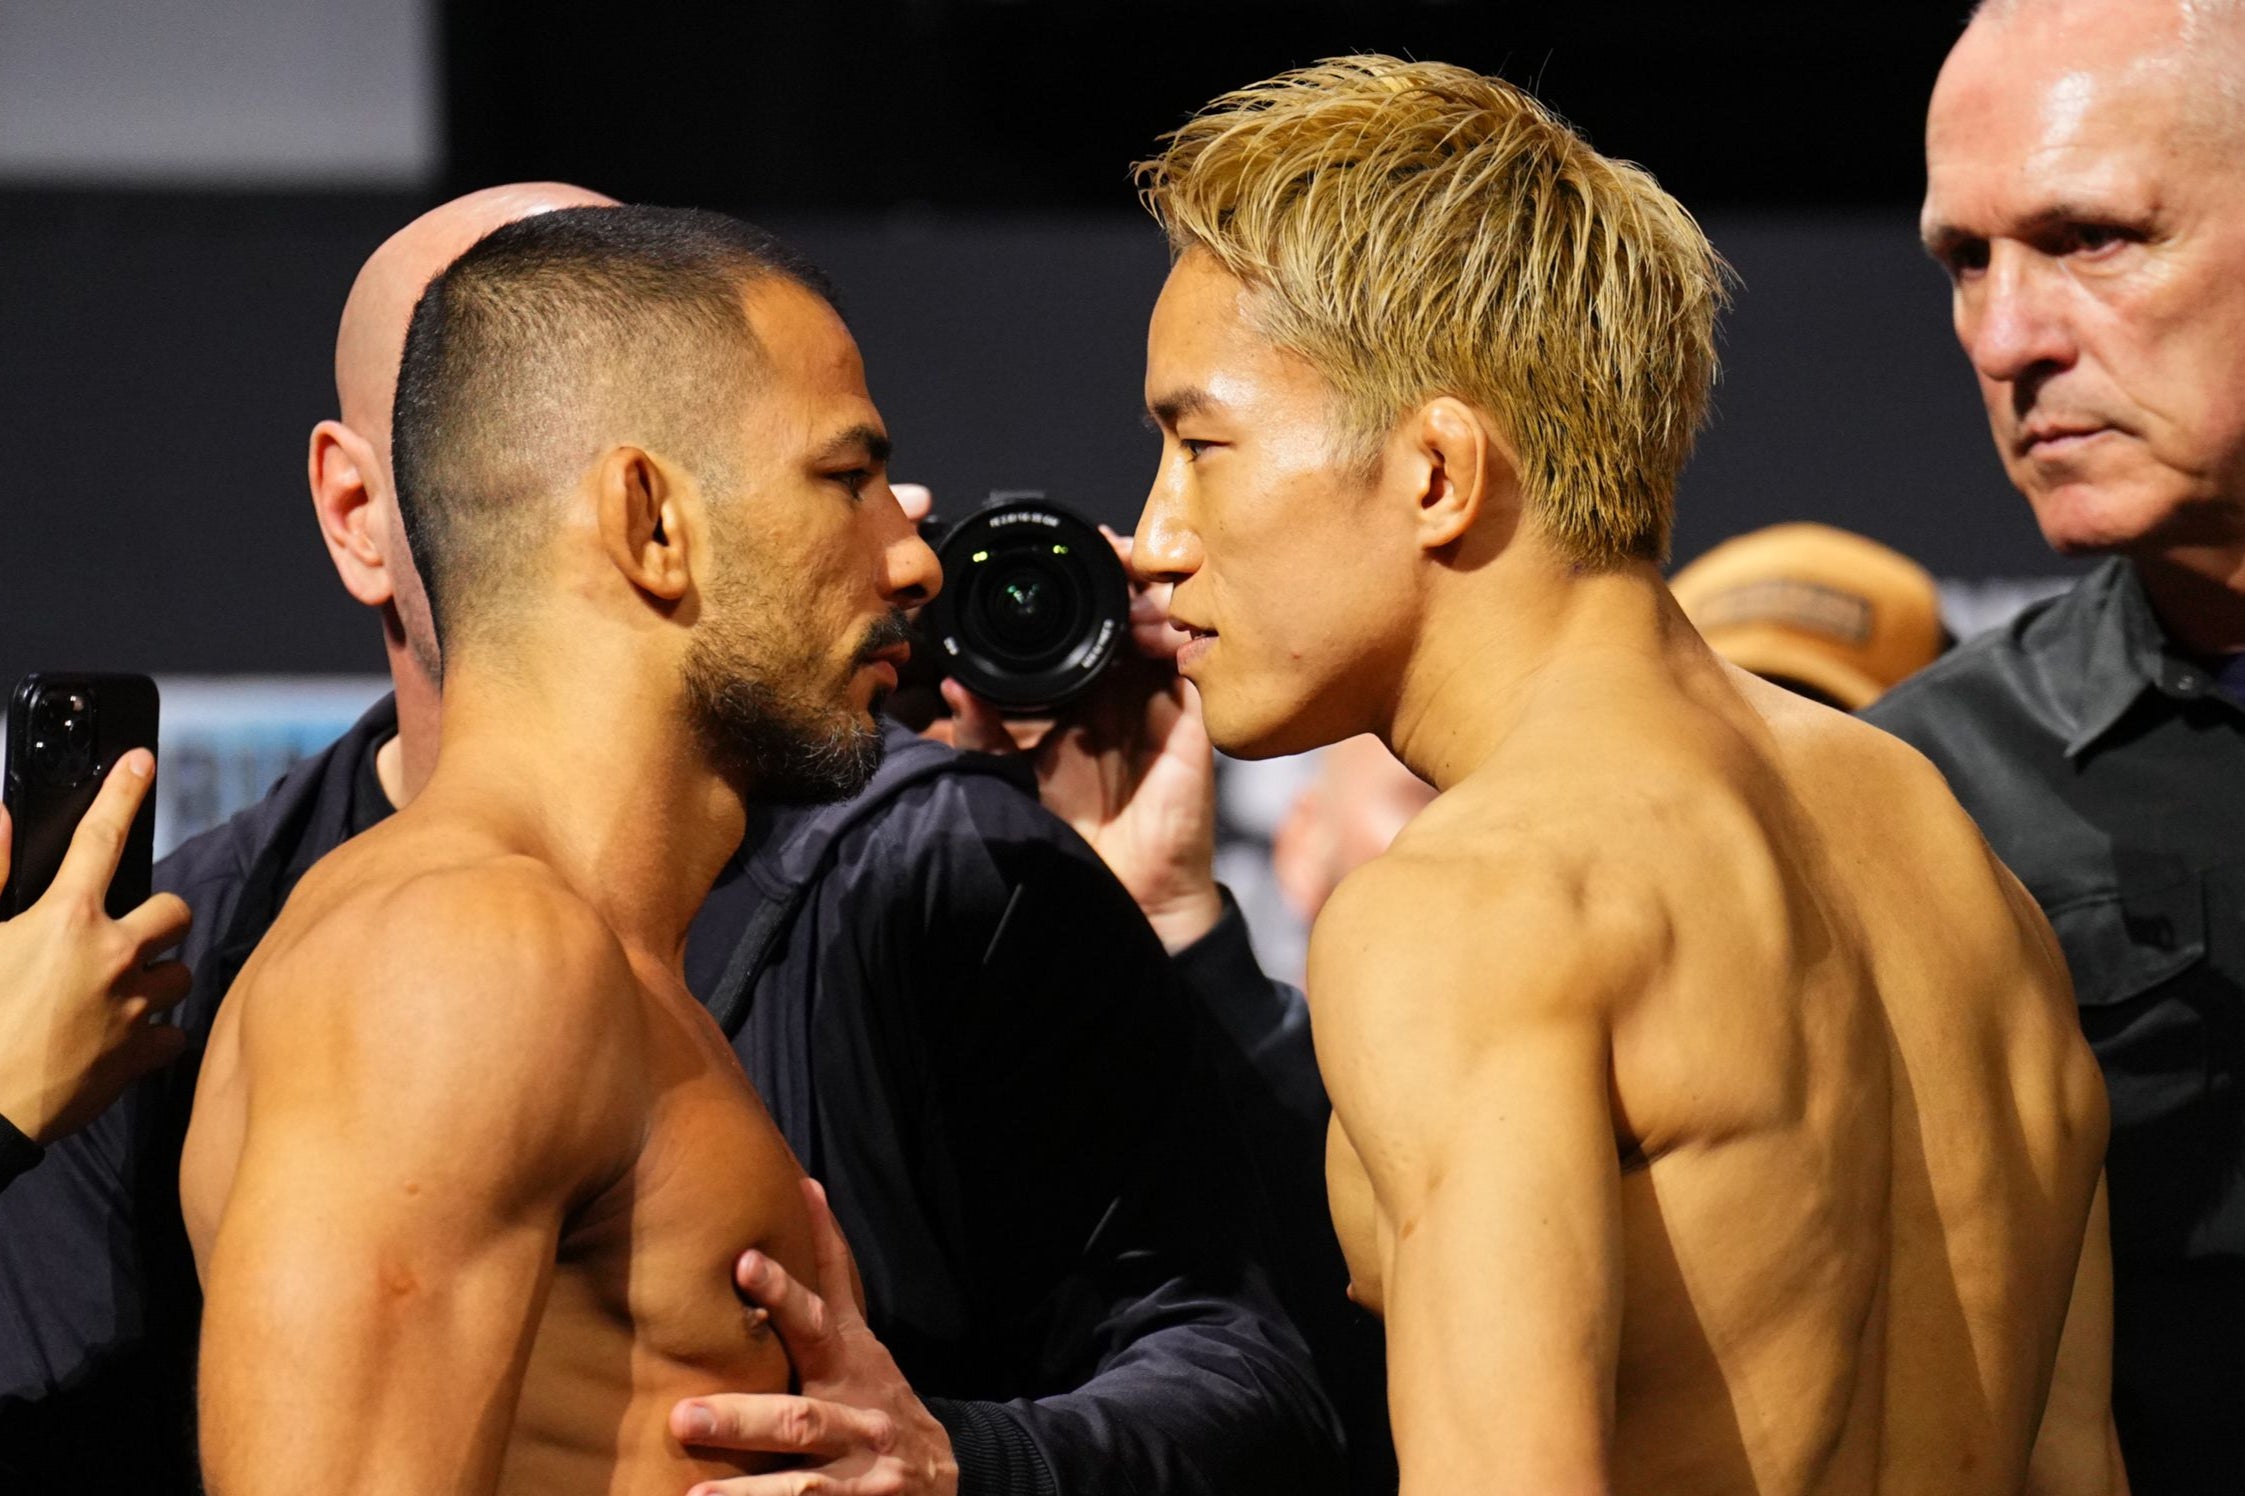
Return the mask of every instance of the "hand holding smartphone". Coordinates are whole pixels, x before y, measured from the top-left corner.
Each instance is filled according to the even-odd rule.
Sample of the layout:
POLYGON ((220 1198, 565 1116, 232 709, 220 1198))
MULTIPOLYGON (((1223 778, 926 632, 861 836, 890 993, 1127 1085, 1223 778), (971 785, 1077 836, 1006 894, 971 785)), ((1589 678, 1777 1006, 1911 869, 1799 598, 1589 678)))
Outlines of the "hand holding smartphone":
MULTIPOLYGON (((186 1035, 156 1018, 187 995, 190 975, 179 961, 154 959, 178 944, 189 926, 188 907, 173 894, 150 897, 156 696, 145 676, 46 676, 27 678, 10 703, 4 815, 0 815, 0 1117, 33 1145, 45 1144, 91 1121, 129 1082, 181 1052, 186 1035)), ((35 1160, 38 1153, 0 1128, 0 1164, 10 1174, 35 1160)))
MULTIPOLYGON (((35 673, 19 682, 8 708, 4 801, 14 828, 12 864, 0 897, 0 919, 12 918, 35 904, 57 875, 78 825, 113 768, 133 748, 157 749, 158 689, 146 675, 35 673)), ((106 912, 118 919, 149 898, 153 858, 154 795, 142 798, 106 896, 106 912)))

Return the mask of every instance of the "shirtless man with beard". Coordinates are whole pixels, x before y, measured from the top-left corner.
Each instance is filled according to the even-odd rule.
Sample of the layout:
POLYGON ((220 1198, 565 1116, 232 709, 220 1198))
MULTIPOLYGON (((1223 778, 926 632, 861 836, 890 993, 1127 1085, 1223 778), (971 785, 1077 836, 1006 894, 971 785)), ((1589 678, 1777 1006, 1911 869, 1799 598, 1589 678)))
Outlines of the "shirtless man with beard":
POLYGON ((746 800, 841 797, 863 785, 880 753, 869 710, 903 649, 901 610, 934 592, 938 571, 885 485, 886 442, 854 344, 808 268, 759 232, 713 214, 594 206, 545 213, 497 230, 457 260, 420 300, 406 345, 393 437, 400 503, 447 664, 445 712, 434 773, 410 806, 329 856, 305 877, 230 994, 213 1030, 182 1167, 183 1203, 207 1297, 198 1395, 205 1474, 216 1496, 302 1490, 663 1493, 759 1467, 672 1440, 666 1414, 680 1396, 788 1387, 780 1343, 729 1288, 735 1258, 755 1247, 808 1285, 846 1292, 847 1261, 813 1251, 819 1204, 680 969, 687 924, 743 832, 746 800))
MULTIPOLYGON (((1373 57, 1332 61, 1223 97, 1171 138, 1140 178, 1177 256, 1150 327, 1146 393, 1165 451, 1134 542, 1139 570, 1165 582, 1216 745, 1255 758, 1375 733, 1440 796, 1332 897, 1314 931, 1308 981, 1319 1061, 1333 1100, 1329 1185, 1357 1296, 1386 1317, 1392 1414, 1406 1496, 1596 1493, 2007 1496, 2023 1487, 2047 1401, 2108 1421, 2095 1398, 2048 1399, 2054 1376, 2101 1387, 2109 1357, 2109 1267, 2099 1189, 2106 1105, 2049 928, 1922 757, 1881 733, 1722 664, 1689 626, 1661 581, 1675 483, 1708 400, 1723 268, 1693 221, 1642 171, 1601 157, 1518 89, 1453 67, 1373 57)), ((2118 1470, 2036 1464, 2034 1479, 2096 1490, 2118 1470)))

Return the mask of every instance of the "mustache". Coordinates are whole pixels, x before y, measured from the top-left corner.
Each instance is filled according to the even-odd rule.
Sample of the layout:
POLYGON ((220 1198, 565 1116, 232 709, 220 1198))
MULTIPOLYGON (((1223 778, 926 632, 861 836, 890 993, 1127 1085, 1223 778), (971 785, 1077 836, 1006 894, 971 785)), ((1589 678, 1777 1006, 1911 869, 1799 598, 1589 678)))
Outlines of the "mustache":
POLYGON ((870 628, 855 657, 854 664, 860 666, 872 663, 882 652, 900 645, 912 646, 916 644, 916 637, 903 608, 895 608, 870 628))

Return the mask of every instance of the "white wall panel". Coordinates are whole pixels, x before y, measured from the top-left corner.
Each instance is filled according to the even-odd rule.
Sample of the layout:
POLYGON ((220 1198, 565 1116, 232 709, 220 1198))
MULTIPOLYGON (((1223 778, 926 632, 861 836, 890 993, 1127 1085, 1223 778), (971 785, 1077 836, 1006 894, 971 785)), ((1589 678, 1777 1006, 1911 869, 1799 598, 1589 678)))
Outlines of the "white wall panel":
POLYGON ((441 148, 435 0, 0 0, 0 181, 211 186, 417 186, 435 176, 441 148))

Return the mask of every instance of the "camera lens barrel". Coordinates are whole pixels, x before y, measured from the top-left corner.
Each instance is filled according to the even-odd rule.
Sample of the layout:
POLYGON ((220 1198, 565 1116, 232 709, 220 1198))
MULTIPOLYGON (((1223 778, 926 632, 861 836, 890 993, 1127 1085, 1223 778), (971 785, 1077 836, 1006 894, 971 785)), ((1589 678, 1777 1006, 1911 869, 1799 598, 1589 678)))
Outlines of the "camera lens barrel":
POLYGON ((1114 658, 1128 636, 1129 584, 1121 564, 1099 530, 1064 507, 1037 496, 1002 496, 948 530, 938 547, 945 585, 922 623, 939 665, 970 690, 1011 714, 1034 714, 1061 706, 1084 690, 1114 658))

